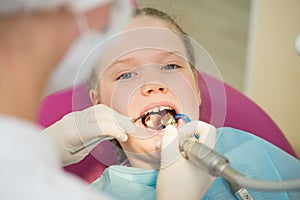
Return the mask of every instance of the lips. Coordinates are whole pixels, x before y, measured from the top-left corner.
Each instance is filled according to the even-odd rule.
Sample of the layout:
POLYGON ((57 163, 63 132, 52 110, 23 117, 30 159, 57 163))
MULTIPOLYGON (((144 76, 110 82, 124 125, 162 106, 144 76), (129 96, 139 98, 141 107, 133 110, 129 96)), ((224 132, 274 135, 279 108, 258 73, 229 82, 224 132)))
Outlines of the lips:
POLYGON ((160 112, 166 110, 174 110, 175 114, 179 113, 179 111, 177 107, 173 104, 169 102, 156 102, 158 103, 153 103, 145 107, 139 115, 138 119, 139 118, 140 118, 150 113, 155 113, 160 112))
POLYGON ((150 109, 146 111, 143 115, 156 114, 160 114, 164 112, 173 111, 176 113, 175 111, 176 110, 171 107, 167 106, 161 106, 159 107, 155 107, 150 109))

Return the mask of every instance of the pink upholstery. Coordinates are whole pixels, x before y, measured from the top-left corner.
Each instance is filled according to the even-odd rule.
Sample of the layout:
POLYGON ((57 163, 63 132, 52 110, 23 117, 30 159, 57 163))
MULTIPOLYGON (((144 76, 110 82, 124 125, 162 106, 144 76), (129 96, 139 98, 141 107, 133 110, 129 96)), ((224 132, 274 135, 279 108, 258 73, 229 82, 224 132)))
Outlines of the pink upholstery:
MULTIPOLYGON (((212 89, 222 83, 218 80, 207 75, 203 74, 199 76, 199 83, 202 99, 202 104, 200 108, 201 118, 204 121, 214 124, 216 127, 227 126, 250 132, 270 142, 296 157, 295 153, 285 137, 278 127, 267 114, 252 101, 242 94, 225 83, 226 99, 226 103, 223 98, 218 96, 219 94, 212 89), (223 114, 217 112, 225 106, 226 110, 225 120, 222 118, 223 114), (210 89, 208 90, 208 84, 210 89), (214 107, 211 106, 213 103, 214 107)), ((85 86, 83 85, 73 90, 75 91, 69 90, 48 96, 43 100, 38 121, 42 126, 46 127, 58 120, 62 118, 62 116, 74 110, 80 110, 89 106, 90 104, 85 86), (80 101, 72 102, 72 95, 76 96, 80 101)), ((84 160, 76 164, 71 165, 65 168, 66 170, 75 174, 88 182, 91 182, 101 175, 106 166, 100 162, 95 157, 97 156, 88 155, 84 160)))
POLYGON ((200 107, 200 116, 201 120, 208 122, 215 125, 217 127, 230 127, 235 128, 246 131, 266 140, 280 148, 295 157, 297 157, 294 151, 286 138, 279 128, 269 116, 257 105, 251 100, 241 93, 224 82, 224 86, 226 95, 226 103, 221 97, 220 99, 219 94, 213 92, 212 88, 217 87, 220 83, 220 81, 208 75, 203 74, 198 77, 199 88, 201 92, 202 104, 200 107), (221 117, 223 117, 221 112, 212 119, 212 98, 217 108, 214 108, 214 112, 218 112, 218 105, 222 111, 222 107, 225 103, 226 107, 226 111, 225 120, 221 117), (208 90, 207 85, 209 85, 210 90, 208 90))

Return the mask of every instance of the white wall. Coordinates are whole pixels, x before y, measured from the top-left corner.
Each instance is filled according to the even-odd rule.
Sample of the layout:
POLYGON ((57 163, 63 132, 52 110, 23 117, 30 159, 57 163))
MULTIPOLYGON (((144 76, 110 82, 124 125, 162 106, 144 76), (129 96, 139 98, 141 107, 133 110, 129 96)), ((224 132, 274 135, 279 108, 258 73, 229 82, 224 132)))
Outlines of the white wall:
POLYGON ((273 119, 277 123, 288 139, 300 157, 300 56, 296 54, 294 46, 295 39, 300 32, 300 0, 252 0, 251 17, 252 18, 250 32, 248 62, 246 78, 246 86, 245 90, 247 95, 261 106, 273 119))

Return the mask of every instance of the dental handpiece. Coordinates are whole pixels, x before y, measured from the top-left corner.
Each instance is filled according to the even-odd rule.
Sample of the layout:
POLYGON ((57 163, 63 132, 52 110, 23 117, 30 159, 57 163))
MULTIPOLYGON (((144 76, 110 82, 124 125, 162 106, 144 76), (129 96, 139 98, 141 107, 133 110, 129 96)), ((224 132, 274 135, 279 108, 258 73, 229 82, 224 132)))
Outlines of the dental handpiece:
MULTIPOLYGON (((254 189, 268 191, 273 191, 296 190, 300 190, 300 179, 289 180, 279 181, 270 181, 256 180, 248 178, 243 175, 232 167, 228 159, 216 151, 210 148, 196 140, 192 138, 181 137, 179 140, 179 147, 181 152, 183 152, 187 159, 191 161, 195 165, 203 169, 206 169, 211 175, 216 176, 220 176, 226 179, 230 184, 231 188, 234 188, 231 186, 242 188, 240 186, 254 189)), ((251 199, 250 197, 246 199, 251 199)))

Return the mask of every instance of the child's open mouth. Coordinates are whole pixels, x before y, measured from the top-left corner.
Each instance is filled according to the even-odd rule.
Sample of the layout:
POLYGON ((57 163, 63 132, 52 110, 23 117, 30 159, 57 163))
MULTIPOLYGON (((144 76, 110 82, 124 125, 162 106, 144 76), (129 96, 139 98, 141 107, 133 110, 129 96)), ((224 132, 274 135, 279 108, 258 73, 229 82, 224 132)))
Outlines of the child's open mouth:
POLYGON ((140 119, 141 119, 142 124, 147 128, 149 128, 153 130, 160 130, 164 129, 167 125, 176 125, 177 123, 173 116, 177 114, 176 113, 175 109, 172 108, 167 106, 161 106, 159 107, 155 107, 150 109, 142 115, 134 120, 134 122, 140 119))

